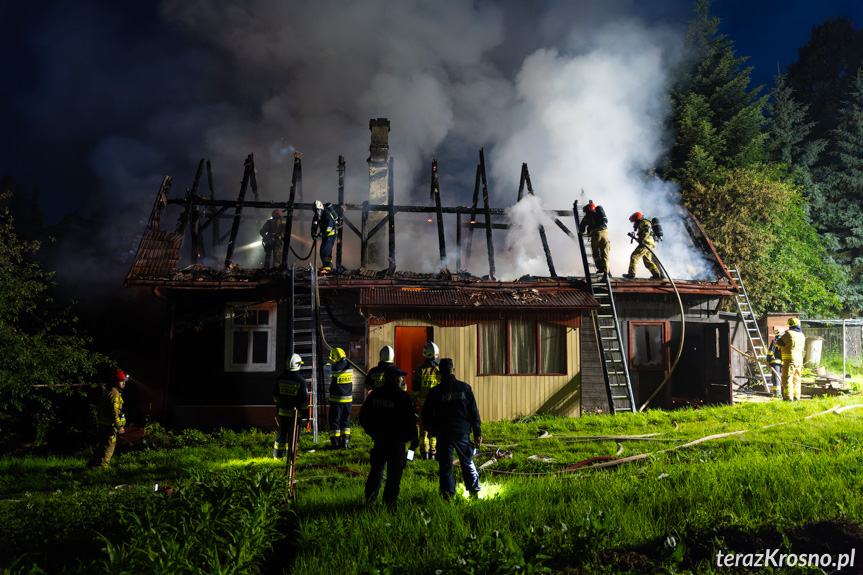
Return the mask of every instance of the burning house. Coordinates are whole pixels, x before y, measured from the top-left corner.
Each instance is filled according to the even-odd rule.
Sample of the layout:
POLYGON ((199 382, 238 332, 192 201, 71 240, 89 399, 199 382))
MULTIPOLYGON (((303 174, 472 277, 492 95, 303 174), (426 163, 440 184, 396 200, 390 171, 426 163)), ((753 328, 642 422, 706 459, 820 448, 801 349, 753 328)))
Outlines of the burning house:
MULTIPOLYGON (((500 420, 538 412, 578 416, 586 412, 612 413, 679 404, 731 403, 733 379, 747 376, 745 361, 731 357, 731 345, 747 346, 734 315, 720 313, 721 304, 739 291, 698 222, 685 211, 679 215, 691 248, 701 253, 710 269, 710 279, 602 281, 592 268, 585 239, 578 234, 579 208, 543 211, 548 222, 568 239, 569 251, 581 254, 582 275, 558 275, 544 224, 531 227, 549 273, 504 281, 497 278, 494 234, 505 234, 515 224, 507 210, 490 206, 484 155, 480 154, 471 206, 446 206, 442 200, 436 162, 432 162, 429 206, 396 205, 386 118, 370 121, 369 194, 357 203, 345 199, 345 160, 339 159, 338 197, 329 198, 340 220, 333 256, 334 273, 319 275, 316 269, 318 244, 309 240, 313 203, 302 196, 302 154, 295 153, 290 190, 282 200, 259 200, 252 154, 247 158, 237 199, 217 200, 209 177, 208 192, 203 192, 206 163, 202 160, 193 184, 181 197, 171 197, 171 177, 164 178, 125 285, 150 291, 167 305, 163 415, 169 424, 200 427, 272 425, 272 385, 293 352, 304 358, 304 374, 313 389, 313 416, 325 416, 328 349, 341 346, 356 367, 354 404, 357 409, 365 396, 362 373, 376 364, 380 348, 392 345, 410 390, 412 370, 423 361, 421 349, 429 339, 438 344, 442 357, 453 357, 457 376, 473 387, 483 420, 500 420), (247 214, 275 209, 284 214, 284 247, 271 267, 237 264, 242 225, 261 224, 247 214), (436 226, 437 241, 419 238, 439 256, 439 271, 419 273, 397 257, 396 230, 399 217, 420 216, 436 226), (482 251, 487 254, 488 266, 470 272, 462 269, 482 251), (176 226, 164 229, 169 212, 178 213, 176 226), (345 267, 349 249, 357 266, 345 267), (447 232, 455 224, 455 246, 447 232)), ((534 194, 526 164, 522 168, 518 202, 534 194)), ((262 251, 258 241, 250 248, 262 251)))

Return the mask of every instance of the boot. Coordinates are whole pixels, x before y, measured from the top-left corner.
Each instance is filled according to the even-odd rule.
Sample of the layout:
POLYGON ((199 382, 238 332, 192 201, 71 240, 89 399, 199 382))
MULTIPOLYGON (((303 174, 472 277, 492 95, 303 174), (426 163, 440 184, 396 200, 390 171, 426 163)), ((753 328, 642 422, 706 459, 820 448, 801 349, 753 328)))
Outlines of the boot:
POLYGON ((349 446, 350 436, 351 435, 342 435, 341 438, 341 445, 342 449, 347 450, 349 446))
POLYGON ((628 279, 635 279, 635 274, 633 273, 626 273, 622 275, 623 278, 628 279))
POLYGON ((336 436, 332 436, 330 437, 331 441, 331 446, 336 449, 340 447, 340 438, 336 436))
POLYGON ((656 270, 657 271, 651 271, 651 275, 653 279, 662 279, 663 277, 662 273, 660 271, 656 270))

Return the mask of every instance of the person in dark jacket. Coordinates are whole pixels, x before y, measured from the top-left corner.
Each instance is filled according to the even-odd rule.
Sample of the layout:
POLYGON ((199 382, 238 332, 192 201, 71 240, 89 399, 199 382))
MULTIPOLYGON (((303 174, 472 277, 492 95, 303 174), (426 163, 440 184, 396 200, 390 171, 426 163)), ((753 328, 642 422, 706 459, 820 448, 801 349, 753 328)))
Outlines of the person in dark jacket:
POLYGON ((360 424, 375 443, 369 454, 371 467, 365 487, 365 498, 368 503, 376 502, 386 466, 387 478, 383 496, 384 503, 391 506, 395 503, 399 493, 402 473, 406 463, 405 445, 410 441, 410 449, 415 450, 418 444, 417 427, 417 420, 411 396, 398 386, 398 378, 407 374, 400 370, 389 370, 383 386, 375 388, 366 398, 359 413, 360 424))
POLYGON ((306 380, 299 374, 300 367, 303 363, 299 354, 293 354, 288 363, 287 370, 281 373, 277 379, 274 389, 274 402, 277 408, 277 417, 278 429, 273 448, 273 458, 282 459, 287 455, 289 459, 294 459, 301 421, 308 416, 309 398, 306 380), (289 437, 296 426, 296 433, 293 437, 289 437), (296 416, 297 422, 293 421, 296 416))
POLYGON ((321 236, 320 255, 322 266, 318 271, 322 274, 327 274, 332 273, 332 250, 335 243, 338 226, 337 217, 333 206, 329 203, 323 204, 319 201, 315 201, 315 208, 314 217, 312 225, 312 237, 321 236))
POLYGON ((264 268, 272 268, 277 267, 281 264, 282 254, 284 243, 285 223, 282 217, 280 209, 273 210, 271 219, 266 221, 260 231, 265 254, 264 264, 264 268))
MULTIPOLYGON (((392 378, 394 379, 400 376, 396 372, 402 374, 406 373, 399 368, 394 363, 395 352, 391 346, 384 346, 379 353, 380 360, 377 366, 370 369, 364 381, 365 388, 370 391, 376 388, 383 386, 386 380, 392 378)), ((401 389, 406 389, 406 384, 403 384, 401 389)))
POLYGON ((593 259, 598 273, 602 274, 603 281, 607 281, 609 274, 610 241, 605 212, 602 206, 597 206, 591 200, 583 208, 584 215, 579 226, 579 233, 589 235, 593 259))
POLYGON ((350 440, 351 426, 350 418, 353 398, 353 372, 345 353, 341 348, 336 347, 331 350, 329 357, 332 363, 331 380, 329 391, 329 413, 331 447, 336 448, 348 449, 350 440))
POLYGON ((439 464, 440 493, 447 499, 455 495, 455 482, 452 475, 453 459, 453 450, 457 454, 465 486, 472 497, 477 497, 480 490, 478 471, 472 459, 475 453, 475 445, 469 440, 472 431, 476 447, 482 443, 481 421, 472 389, 469 385, 456 379, 453 373, 453 359, 445 358, 440 361, 441 382, 429 391, 421 414, 424 425, 431 435, 437 437, 437 447, 436 458, 439 464))

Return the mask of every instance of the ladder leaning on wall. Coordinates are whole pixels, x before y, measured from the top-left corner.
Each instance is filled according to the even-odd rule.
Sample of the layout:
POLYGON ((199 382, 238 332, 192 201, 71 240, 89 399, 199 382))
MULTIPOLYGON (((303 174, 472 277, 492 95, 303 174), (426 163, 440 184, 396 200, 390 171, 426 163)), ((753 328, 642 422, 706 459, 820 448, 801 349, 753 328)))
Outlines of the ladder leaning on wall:
POLYGON ((766 360, 767 348, 760 332, 757 322, 740 274, 736 267, 729 267, 728 271, 732 279, 738 286, 739 290, 735 297, 735 302, 737 306, 738 314, 744 326, 752 352, 757 359, 755 363, 765 390, 769 390, 768 379, 771 375, 766 360))
POLYGON ((289 333, 288 351, 290 356, 295 353, 299 354, 305 363, 301 366, 300 373, 309 385, 310 412, 309 418, 313 441, 318 442, 318 391, 316 383, 317 369, 317 343, 316 339, 317 329, 315 309, 315 284, 316 280, 314 266, 310 266, 310 280, 308 286, 303 282, 296 282, 295 265, 290 266, 290 289, 291 297, 289 305, 289 325, 293 326, 289 333))

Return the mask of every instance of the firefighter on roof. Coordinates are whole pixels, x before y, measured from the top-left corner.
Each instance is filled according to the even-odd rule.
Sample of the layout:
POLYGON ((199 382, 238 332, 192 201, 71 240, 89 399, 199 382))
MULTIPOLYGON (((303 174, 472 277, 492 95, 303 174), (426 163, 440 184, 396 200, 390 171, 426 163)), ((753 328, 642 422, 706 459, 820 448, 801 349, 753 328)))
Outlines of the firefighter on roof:
POLYGON ((588 235, 590 239, 592 254, 597 271, 602 274, 603 281, 607 280, 609 276, 609 264, 610 246, 609 233, 607 227, 607 218, 604 210, 602 206, 597 206, 590 200, 588 204, 584 206, 583 211, 584 215, 579 227, 579 233, 588 235))
POLYGON ((801 400, 801 373, 803 361, 805 338, 800 325, 800 321, 793 317, 788 320, 789 329, 776 341, 776 345, 782 349, 782 391, 783 399, 787 401, 801 400))
POLYGON ((314 217, 312 227, 312 237, 321 236, 320 255, 322 266, 319 271, 322 275, 332 273, 332 252, 336 237, 337 229, 337 218, 333 207, 331 203, 323 204, 319 201, 315 201, 315 206, 314 217))
POLYGON ((337 448, 348 449, 350 439, 351 427, 350 419, 353 396, 353 370, 349 363, 345 353, 342 349, 337 347, 330 351, 329 359, 332 363, 331 380, 329 391, 329 399, 330 405, 329 410, 330 436, 332 447, 337 448))
MULTIPOLYGON (((426 359, 414 372, 412 387, 412 393, 416 410, 420 414, 430 389, 439 384, 441 380, 439 365, 440 361, 438 345, 430 341, 423 348, 423 355, 426 359)), ((430 437, 420 417, 419 429, 420 433, 420 445, 421 455, 424 460, 433 459, 436 453, 436 437, 430 437)))
POLYGON ((272 217, 265 222, 260 231, 265 254, 264 264, 264 268, 270 268, 277 267, 281 264, 284 242, 285 224, 279 209, 272 210, 272 217))
POLYGON ((287 369, 278 376, 274 390, 274 402, 277 408, 277 417, 278 429, 273 448, 273 458, 282 459, 287 455, 288 459, 293 459, 295 454, 302 420, 308 415, 309 399, 306 380, 299 374, 300 366, 304 363, 298 354, 293 354, 287 363, 287 369), (295 428, 295 422, 297 432, 294 437, 289 437, 291 430, 295 428), (294 421, 295 416, 299 421, 294 421))
MULTIPOLYGON (((370 369, 366 377, 364 386, 368 391, 384 385, 387 374, 396 371, 403 373, 394 363, 394 349, 390 346, 386 346, 381 349, 379 354, 380 360, 377 366, 370 369)), ((402 382, 399 386, 403 389, 407 386, 402 382)))
POLYGON ((387 370, 383 384, 373 389, 364 402, 359 415, 360 424, 375 443, 369 455, 371 466, 365 488, 365 498, 368 503, 376 502, 386 466, 387 477, 383 495, 384 504, 392 505, 396 502, 400 489, 401 476, 407 460, 405 445, 410 441, 410 451, 415 450, 417 445, 417 422, 411 396, 399 387, 398 379, 407 373, 396 368, 387 370))
POLYGON ((643 259, 646 268, 650 271, 652 278, 659 279, 662 275, 659 269, 652 259, 651 249, 655 248, 655 243, 651 220, 643 216, 641 212, 635 212, 630 216, 630 220, 633 224, 633 229, 637 236, 629 235, 640 242, 631 255, 628 273, 623 274, 623 278, 634 279, 638 266, 639 259, 643 259))
POLYGON ((125 433, 126 418, 123 409, 123 399, 122 394, 129 376, 119 369, 115 373, 108 387, 103 394, 98 416, 98 426, 100 438, 100 442, 89 465, 107 467, 112 459, 116 446, 117 436, 125 433))

